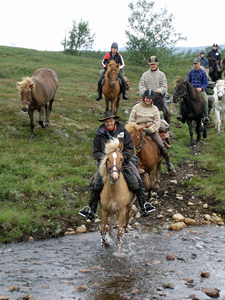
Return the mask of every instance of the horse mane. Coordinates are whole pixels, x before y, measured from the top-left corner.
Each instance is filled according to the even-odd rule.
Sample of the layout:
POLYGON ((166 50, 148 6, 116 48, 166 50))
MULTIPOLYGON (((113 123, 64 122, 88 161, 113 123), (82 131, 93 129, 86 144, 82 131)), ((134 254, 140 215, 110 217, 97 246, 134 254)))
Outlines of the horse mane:
POLYGON ((20 92, 22 92, 22 91, 26 92, 32 89, 35 89, 35 85, 33 81, 32 82, 32 78, 28 77, 24 77, 22 81, 18 82, 17 83, 17 87, 20 92))
POLYGON ((118 138, 113 138, 110 142, 106 144, 105 149, 105 154, 100 163, 99 170, 101 175, 103 179, 103 182, 105 182, 107 173, 106 165, 107 155, 115 151, 119 151, 119 147, 120 143, 118 138))
POLYGON ((140 128, 139 125, 134 122, 129 122, 125 127, 127 131, 131 134, 132 134, 140 128))
POLYGON ((108 65, 108 71, 110 68, 111 71, 117 69, 119 69, 119 67, 117 63, 113 60, 111 60, 108 65))
POLYGON ((218 80, 216 84, 216 87, 224 86, 225 84, 224 80, 222 79, 220 80, 218 80))

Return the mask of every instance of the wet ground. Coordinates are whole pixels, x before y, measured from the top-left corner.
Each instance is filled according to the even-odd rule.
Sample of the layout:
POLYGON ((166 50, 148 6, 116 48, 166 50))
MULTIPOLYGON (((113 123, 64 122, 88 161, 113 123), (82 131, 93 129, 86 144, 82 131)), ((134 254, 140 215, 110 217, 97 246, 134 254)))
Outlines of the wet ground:
POLYGON ((208 225, 196 227, 187 227, 178 232, 172 232, 164 228, 149 231, 142 229, 130 231, 124 238, 124 254, 119 256, 114 246, 106 250, 102 248, 100 241, 100 233, 97 232, 67 236, 56 239, 6 245, 0 245, 0 295, 8 296, 12 300, 18 299, 23 294, 34 296, 38 300, 78 299, 91 300, 130 299, 134 300, 165 299, 212 299, 201 290, 204 288, 219 289, 219 299, 225 299, 225 228, 208 225), (209 272, 210 277, 206 278, 201 277, 201 272, 209 272), (7 290, 14 285, 20 289, 12 291, 7 290), (168 253, 173 256, 174 260, 167 260, 168 253))

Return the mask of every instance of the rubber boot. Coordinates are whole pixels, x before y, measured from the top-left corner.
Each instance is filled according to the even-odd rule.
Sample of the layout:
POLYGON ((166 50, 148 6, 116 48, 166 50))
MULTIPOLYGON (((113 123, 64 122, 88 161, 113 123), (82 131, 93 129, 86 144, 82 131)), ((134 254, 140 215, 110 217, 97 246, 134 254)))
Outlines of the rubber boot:
POLYGON ((174 168, 170 160, 170 156, 168 152, 167 153, 163 155, 165 159, 167 166, 168 172, 172 172, 174 169, 174 168))
POLYGON ((126 94, 126 84, 125 80, 123 81, 122 82, 122 90, 123 98, 124 100, 128 100, 129 99, 127 95, 126 94))
POLYGON ((95 219, 95 214, 97 210, 98 201, 100 200, 100 192, 96 191, 94 185, 92 188, 91 186, 91 191, 89 200, 89 204, 88 208, 87 206, 83 208, 79 211, 79 214, 83 216, 92 221, 95 219))
POLYGON ((98 95, 95 99, 96 101, 100 101, 98 100, 102 99, 102 87, 101 83, 98 83, 98 95))
POLYGON ((142 216, 145 217, 149 216, 151 212, 155 211, 155 207, 150 203, 148 201, 147 196, 145 192, 145 188, 143 182, 141 178, 138 178, 139 186, 139 188, 135 193, 140 207, 142 216))

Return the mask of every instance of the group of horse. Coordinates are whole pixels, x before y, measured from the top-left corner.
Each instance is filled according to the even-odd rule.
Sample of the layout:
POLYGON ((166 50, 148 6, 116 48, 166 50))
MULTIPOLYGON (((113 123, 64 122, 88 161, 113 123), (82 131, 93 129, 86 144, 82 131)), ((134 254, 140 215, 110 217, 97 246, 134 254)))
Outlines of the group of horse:
MULTIPOLYGON (((101 195, 101 228, 102 244, 108 245, 106 234, 106 228, 108 216, 110 220, 109 227, 109 235, 112 236, 112 226, 114 215, 118 215, 118 229, 117 234, 119 251, 122 252, 123 226, 126 218, 126 230, 131 216, 132 206, 135 200, 135 195, 128 188, 122 172, 123 155, 122 154, 122 146, 116 138, 109 143, 107 143, 105 151, 106 154, 100 165, 100 172, 104 181, 104 186, 101 195)), ((30 119, 31 135, 29 140, 33 140, 34 136, 33 127, 34 129, 33 113, 36 108, 39 112, 39 124, 44 128, 48 127, 49 118, 58 84, 58 77, 54 70, 42 68, 35 71, 31 78, 27 77, 17 84, 21 96, 22 110, 28 112, 30 119), (46 124, 43 123, 43 118, 44 108, 46 112, 46 124)), ((145 184, 146 190, 150 199, 153 188, 155 178, 155 188, 159 189, 159 180, 162 158, 154 142, 145 135, 143 128, 134 123, 130 123, 125 126, 133 139, 136 155, 140 158, 139 172, 145 184), (155 169, 156 171, 156 180, 155 177, 155 169)), ((173 95, 173 102, 184 101, 185 105, 185 118, 190 129, 191 141, 191 147, 194 144, 193 139, 192 120, 196 121, 197 127, 197 143, 199 143, 201 138, 201 116, 203 105, 202 99, 190 83, 179 77, 176 82, 175 91, 173 95)), ((108 64, 108 69, 105 75, 105 82, 103 86, 103 93, 105 97, 106 106, 106 110, 109 110, 109 101, 111 101, 111 110, 116 116, 119 107, 119 103, 121 92, 121 84, 118 79, 119 67, 113 60, 108 64)), ((225 89, 224 80, 219 80, 214 88, 215 104, 213 108, 216 122, 216 128, 219 135, 220 133, 220 112, 222 112, 222 126, 224 120, 225 104, 224 87, 225 89)), ((206 126, 204 124, 204 130, 203 137, 207 137, 206 126)), ((129 81, 126 77, 127 89, 129 89, 129 81)))

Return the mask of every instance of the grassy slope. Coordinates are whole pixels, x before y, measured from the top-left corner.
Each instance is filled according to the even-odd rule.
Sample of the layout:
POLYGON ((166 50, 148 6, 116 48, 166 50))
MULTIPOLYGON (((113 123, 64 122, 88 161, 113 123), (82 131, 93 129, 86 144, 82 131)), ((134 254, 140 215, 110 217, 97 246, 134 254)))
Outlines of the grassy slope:
MULTIPOLYGON (((47 236, 56 236, 63 233, 69 225, 77 225, 80 221, 78 210, 87 203, 90 180, 96 168, 92 155, 92 143, 95 131, 100 124, 97 120, 103 113, 105 109, 104 101, 98 102, 93 100, 96 95, 97 81, 99 77, 100 65, 99 59, 70 56, 62 53, 46 52, 18 48, 0 47, 0 60, 1 64, 0 77, 0 145, 1 150, 0 167, 0 203, 1 207, 0 222, 0 241, 6 242, 20 239, 27 235, 38 233, 47 236), (27 76, 31 76, 35 70, 42 67, 54 69, 59 77, 59 87, 57 91, 48 129, 44 130, 38 125, 38 113, 35 111, 35 138, 33 142, 28 141, 30 134, 29 117, 22 114, 19 93, 16 87, 16 82, 27 76)), ((196 177, 191 183, 201 187, 200 193, 215 194, 218 200, 223 200, 223 192, 222 188, 225 174, 223 158, 224 154, 224 142, 223 135, 217 138, 213 129, 208 130, 208 138, 202 143, 204 146, 201 156, 196 156, 194 152, 188 148, 189 136, 186 124, 176 129, 172 123, 171 128, 174 135, 173 147, 170 151, 173 162, 175 166, 183 159, 198 160, 202 166, 213 171, 211 179, 196 177)), ((134 104, 138 101, 138 85, 141 75, 147 69, 126 64, 125 71, 131 83, 131 88, 128 93, 130 100, 126 101, 121 100, 119 112, 120 119, 123 124, 128 120, 129 113, 134 104)), ((169 91, 173 93, 173 82, 176 75, 185 75, 192 66, 192 59, 180 61, 171 62, 167 68, 159 68, 167 74, 169 86, 169 91)), ((175 122, 175 114, 171 120, 175 122)))

